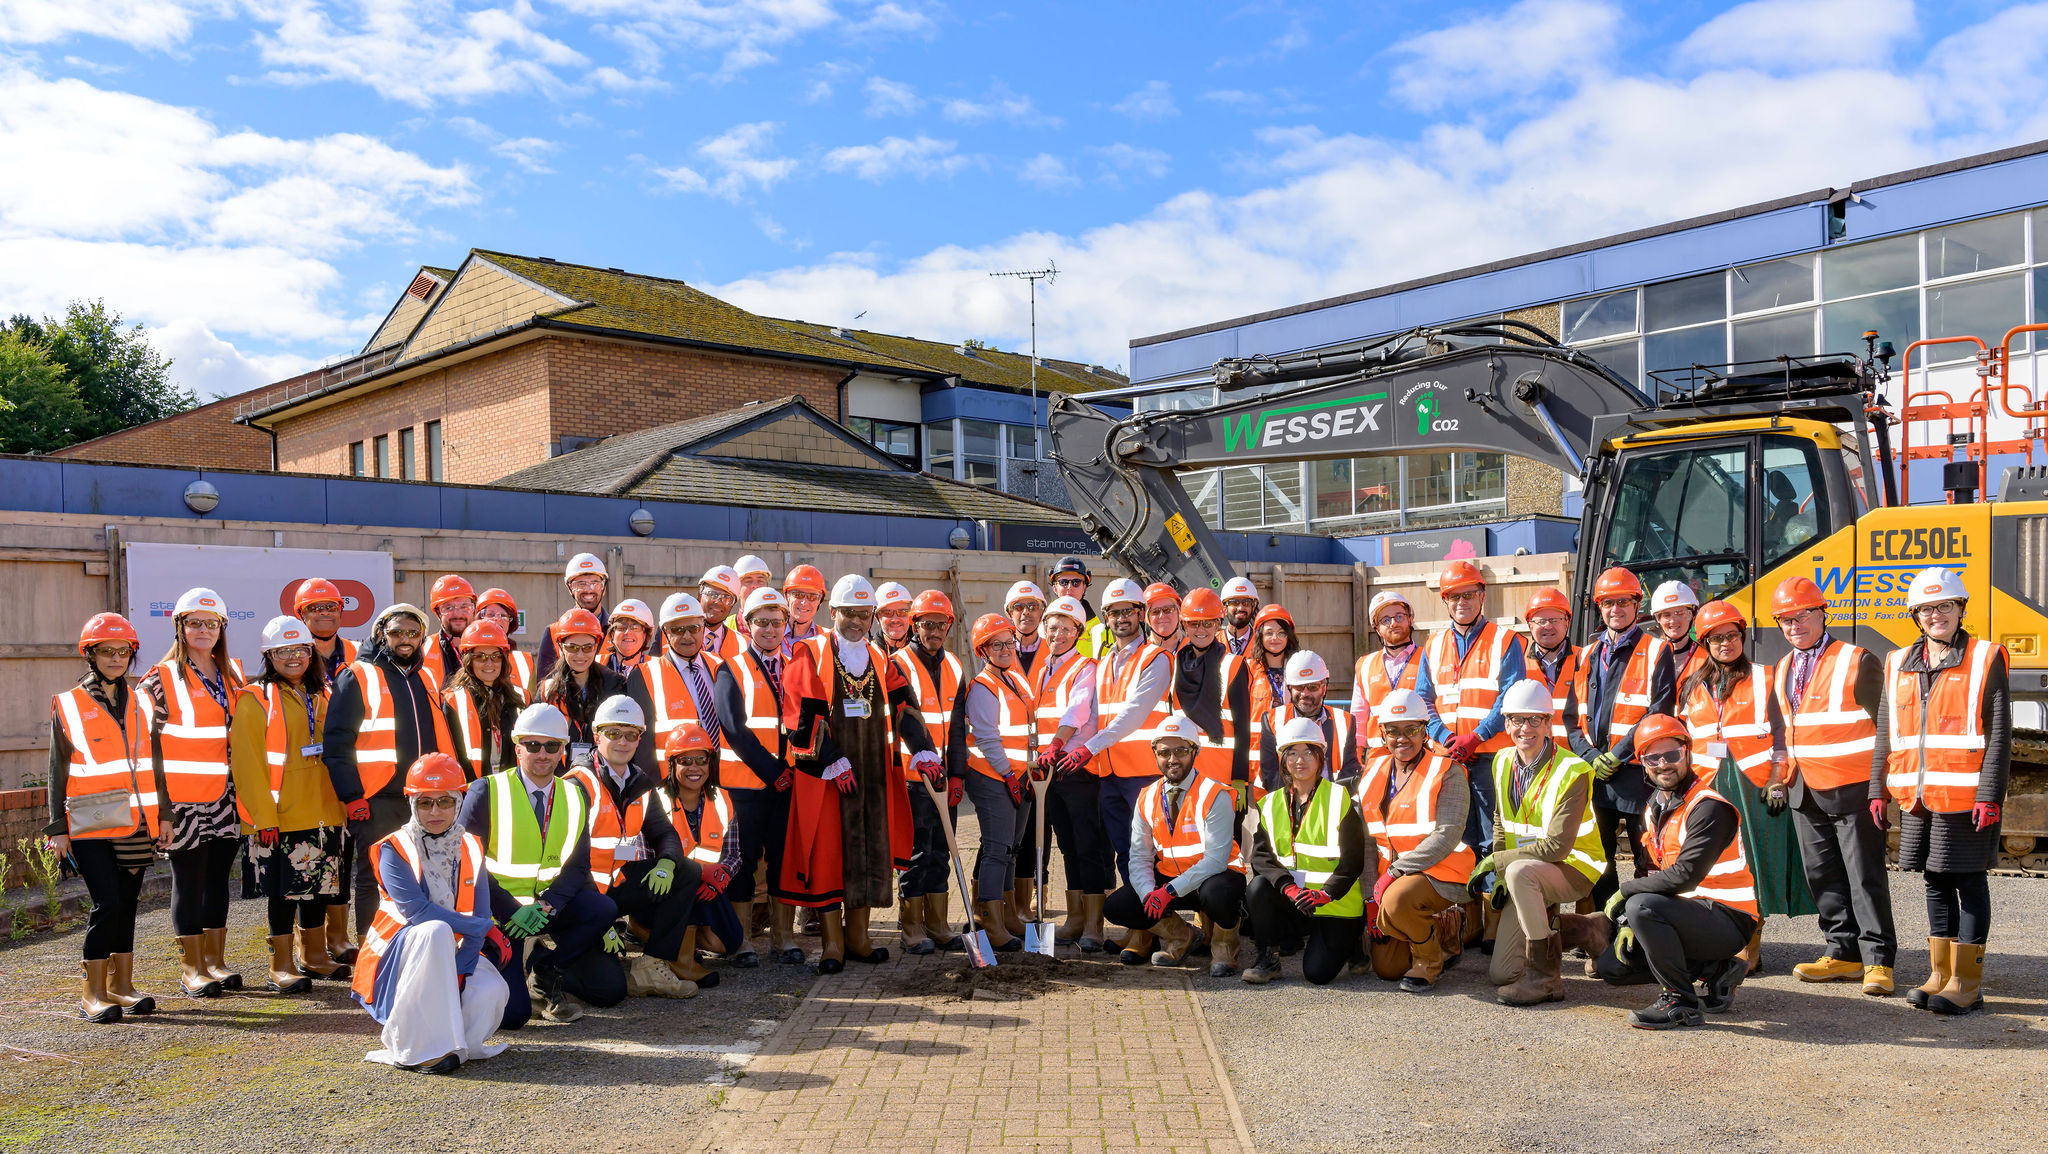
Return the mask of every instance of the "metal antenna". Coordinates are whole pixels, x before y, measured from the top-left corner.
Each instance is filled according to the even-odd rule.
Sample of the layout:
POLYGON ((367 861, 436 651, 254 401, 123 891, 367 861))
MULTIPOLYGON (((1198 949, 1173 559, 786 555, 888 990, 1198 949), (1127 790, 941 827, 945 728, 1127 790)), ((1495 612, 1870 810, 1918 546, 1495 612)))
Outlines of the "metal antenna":
POLYGON ((1045 268, 1036 270, 1017 270, 990 272, 992 278, 1024 279, 1029 283, 1030 295, 1030 385, 1033 431, 1033 460, 1022 470, 1032 477, 1033 485, 1033 497, 1039 496, 1039 462, 1043 457, 1038 412, 1038 394, 1036 386, 1036 372, 1038 365, 1036 349, 1035 297, 1038 284, 1042 279, 1049 286, 1056 281, 1058 270, 1055 262, 1049 260, 1045 268))

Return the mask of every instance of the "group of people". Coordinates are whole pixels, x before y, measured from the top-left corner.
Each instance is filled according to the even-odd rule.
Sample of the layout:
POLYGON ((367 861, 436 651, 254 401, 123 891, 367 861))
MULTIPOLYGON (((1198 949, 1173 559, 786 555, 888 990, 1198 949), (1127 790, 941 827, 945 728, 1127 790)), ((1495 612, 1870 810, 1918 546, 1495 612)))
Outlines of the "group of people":
POLYGON ((705 571, 695 591, 606 605, 610 577, 596 555, 577 554, 563 576, 573 605, 521 651, 514 598, 450 573, 433 582, 428 606, 384 606, 361 646, 338 635, 343 596, 324 578, 299 583, 290 614, 266 624, 254 676, 228 654, 226 605, 203 587, 176 601, 171 649, 136 680, 137 632, 116 613, 95 615, 80 634, 85 677, 52 700, 49 835, 91 889, 79 1016, 104 1023, 155 1009, 132 982, 134 923, 144 869, 169 857, 182 994, 204 999, 243 985, 224 957, 231 874, 268 903, 270 992, 344 981, 385 1030, 376 1061, 436 1074, 495 1052, 493 1032, 642 995, 688 997, 719 983, 719 967, 807 963, 796 918, 815 919, 820 973, 886 961, 870 912, 896 905, 900 950, 1018 950, 1047 903, 1034 884, 1056 846, 1067 887, 1055 939, 1138 966, 1208 957, 1210 975, 1268 984, 1295 953, 1309 983, 1367 970, 1420 994, 1476 943, 1504 1004, 1563 999, 1562 953, 1578 948, 1597 977, 1661 990, 1630 1022, 1649 1029, 1700 1024, 1757 968, 1763 918, 1817 912, 1829 948, 1796 974, 1891 994, 1896 944, 1884 863, 1889 804, 1899 811, 1901 867, 1925 871, 1933 971, 1911 1000, 1940 1014, 1977 1008, 2011 732, 2004 651, 1962 629, 1968 594, 1951 570, 1920 573, 1908 598, 1922 638, 1882 658, 1829 636, 1826 598, 1803 577, 1778 585, 1770 608, 1793 651, 1773 669, 1746 657, 1750 626, 1736 607, 1667 582, 1649 600, 1629 570, 1603 572, 1592 590, 1602 629, 1575 649, 1567 596, 1541 589, 1525 607, 1526 636, 1487 617, 1485 575, 1470 561, 1451 562, 1438 583, 1451 622, 1424 643, 1404 597, 1381 592, 1367 611, 1380 645, 1357 662, 1349 711, 1329 701, 1330 668, 1244 577, 1186 594, 1118 577, 1099 591, 1081 557, 1061 558, 1046 590, 1024 580, 968 628, 966 662, 948 645, 958 621, 948 596, 797 565, 782 580, 756 555, 705 571), (952 850, 960 804, 971 800, 980 834, 971 866, 952 850), (1613 865, 1624 834, 1636 869, 1624 882, 1613 865))

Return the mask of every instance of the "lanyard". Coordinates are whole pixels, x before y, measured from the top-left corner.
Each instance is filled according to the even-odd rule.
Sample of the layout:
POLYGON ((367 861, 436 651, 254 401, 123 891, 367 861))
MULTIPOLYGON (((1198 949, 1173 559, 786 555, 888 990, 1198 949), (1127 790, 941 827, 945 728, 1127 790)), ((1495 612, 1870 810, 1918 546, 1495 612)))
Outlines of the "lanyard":
POLYGON ((224 712, 228 712, 228 703, 225 688, 225 675, 221 672, 217 681, 208 681, 203 674, 198 674, 195 669, 194 674, 216 703, 224 712))

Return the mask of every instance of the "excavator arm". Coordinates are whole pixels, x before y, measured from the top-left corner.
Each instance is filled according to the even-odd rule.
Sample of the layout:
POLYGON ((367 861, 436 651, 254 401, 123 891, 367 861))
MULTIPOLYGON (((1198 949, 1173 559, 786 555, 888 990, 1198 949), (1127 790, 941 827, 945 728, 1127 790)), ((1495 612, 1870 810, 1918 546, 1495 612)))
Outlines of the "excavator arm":
POLYGON ((1121 420, 1066 394, 1054 398, 1048 419, 1053 451, 1078 517, 1109 559, 1133 573, 1185 590, 1220 586, 1234 572, 1175 473, 1183 470, 1428 451, 1507 452, 1580 476, 1596 440, 1595 421, 1604 415, 1636 413, 1652 404, 1642 392, 1589 358, 1513 321, 1442 329, 1417 329, 1356 352, 1218 362, 1215 376, 1224 389, 1302 383, 1198 410, 1140 412, 1121 420))

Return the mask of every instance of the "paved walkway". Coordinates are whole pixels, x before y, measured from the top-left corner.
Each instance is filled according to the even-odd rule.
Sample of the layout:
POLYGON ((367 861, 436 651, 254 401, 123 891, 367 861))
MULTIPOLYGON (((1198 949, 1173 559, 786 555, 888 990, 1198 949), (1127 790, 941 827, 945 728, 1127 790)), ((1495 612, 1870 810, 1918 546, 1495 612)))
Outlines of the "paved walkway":
POLYGON ((1078 958, 1066 947, 1058 964, 1003 954, 998 977, 973 991, 944 973, 967 967, 961 954, 896 959, 820 979, 747 1067, 695 1149, 710 1154, 824 1154, 866 1149, 901 1151, 1017 1150, 1105 1152, 1130 1149, 1250 1154, 1249 1138, 1187 976, 1078 958))

